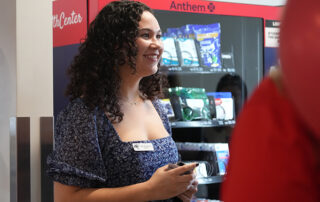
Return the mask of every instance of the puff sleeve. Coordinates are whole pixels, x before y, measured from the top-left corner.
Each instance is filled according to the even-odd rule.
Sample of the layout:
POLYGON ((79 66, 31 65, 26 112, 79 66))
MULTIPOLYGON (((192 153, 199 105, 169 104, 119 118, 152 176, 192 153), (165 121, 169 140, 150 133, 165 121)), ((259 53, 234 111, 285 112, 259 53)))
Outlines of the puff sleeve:
POLYGON ((72 102, 58 115, 55 126, 55 147, 53 153, 47 157, 47 162, 48 168, 47 173, 53 180, 63 184, 77 186, 84 188, 95 187, 102 187, 107 178, 105 166, 102 157, 98 139, 95 111, 90 111, 83 103, 78 101, 79 102, 72 102))

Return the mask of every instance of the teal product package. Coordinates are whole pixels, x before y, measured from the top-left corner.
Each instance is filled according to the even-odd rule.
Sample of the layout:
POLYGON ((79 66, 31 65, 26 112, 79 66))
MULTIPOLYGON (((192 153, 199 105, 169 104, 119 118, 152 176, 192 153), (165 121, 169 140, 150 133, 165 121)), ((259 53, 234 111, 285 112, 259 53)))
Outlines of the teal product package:
POLYGON ((179 62, 177 54, 176 45, 175 47, 175 42, 174 38, 170 37, 162 37, 162 41, 164 46, 164 50, 162 56, 161 65, 164 66, 179 66, 179 62))
POLYGON ((176 87, 174 88, 169 88, 168 90, 170 98, 170 101, 172 105, 174 112, 176 120, 181 121, 207 120, 211 120, 209 105, 209 101, 204 88, 192 88, 176 87))

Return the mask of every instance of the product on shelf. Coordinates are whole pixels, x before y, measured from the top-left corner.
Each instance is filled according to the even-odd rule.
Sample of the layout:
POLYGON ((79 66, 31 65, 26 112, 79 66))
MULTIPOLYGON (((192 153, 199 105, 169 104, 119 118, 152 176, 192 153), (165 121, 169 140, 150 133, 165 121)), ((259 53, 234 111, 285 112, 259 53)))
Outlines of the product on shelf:
POLYGON ((167 32, 163 34, 166 36, 176 38, 183 37, 183 33, 181 32, 181 28, 167 28, 167 32))
MULTIPOLYGON (((209 163, 210 167, 206 164, 206 169, 207 177, 213 175, 224 175, 226 172, 226 168, 228 163, 229 157, 229 151, 228 144, 226 143, 204 143, 182 142, 176 142, 176 144, 182 159, 187 158, 186 156, 193 156, 193 158, 199 158, 197 159, 192 159, 193 162, 194 161, 204 162, 205 161, 209 163)), ((205 177, 206 177, 203 170, 198 172, 202 172, 204 178, 205 177)))
MULTIPOLYGON (((178 66, 179 64, 175 57, 173 49, 174 50, 175 48, 177 52, 177 56, 180 60, 180 65, 184 67, 197 67, 202 66, 210 69, 210 71, 215 71, 219 72, 223 70, 222 69, 220 50, 221 45, 220 42, 220 38, 221 32, 220 27, 220 23, 216 23, 212 24, 205 25, 193 24, 187 24, 181 27, 175 28, 167 28, 167 32, 165 33, 163 38, 164 42, 164 55, 162 61, 162 66, 178 66), (172 58, 174 58, 174 62, 172 62, 172 58)), ((198 71, 203 71, 203 69, 199 69, 198 71)), ((231 68, 228 66, 229 70, 231 68)))
POLYGON ((209 108, 210 114, 212 119, 216 119, 217 118, 216 109, 215 99, 213 95, 207 95, 209 102, 209 108))
POLYGON ((204 88, 192 88, 177 87, 173 88, 168 88, 171 103, 174 111, 176 121, 183 121, 204 120, 209 120, 211 119, 209 106, 209 101, 204 88))
POLYGON ((217 143, 214 145, 216 154, 218 167, 219 173, 221 175, 222 175, 226 174, 226 170, 229 158, 229 151, 228 144, 226 143, 217 143))
POLYGON ((179 66, 179 64, 176 47, 174 38, 170 37, 162 37, 163 44, 164 46, 164 50, 162 56, 161 65, 164 66, 179 66))
POLYGON ((173 109, 171 105, 170 99, 168 98, 164 99, 162 99, 160 100, 162 105, 164 106, 165 112, 167 115, 169 119, 170 119, 174 117, 174 113, 173 109))
POLYGON ((221 59, 222 67, 224 72, 235 72, 234 56, 233 52, 222 52, 221 55, 221 59))
POLYGON ((178 44, 181 55, 181 66, 199 66, 199 61, 194 39, 186 38, 177 38, 177 44, 178 44))
POLYGON ((216 118, 220 120, 233 120, 235 116, 234 103, 234 101, 231 92, 208 92, 206 93, 208 97, 212 96, 215 100, 216 114, 216 118))
POLYGON ((196 25, 192 26, 193 30, 194 31, 196 40, 199 42, 200 48, 200 54, 202 62, 204 66, 212 67, 217 69, 221 69, 220 50, 221 45, 220 42, 220 38, 221 32, 220 27, 220 23, 213 23, 215 24, 203 25, 196 25))
POLYGON ((198 163, 199 165, 195 168, 194 173, 196 176, 196 178, 205 178, 213 175, 215 170, 214 165, 208 161, 200 160, 202 161, 196 160, 198 161, 182 161, 186 164, 193 163, 198 163))

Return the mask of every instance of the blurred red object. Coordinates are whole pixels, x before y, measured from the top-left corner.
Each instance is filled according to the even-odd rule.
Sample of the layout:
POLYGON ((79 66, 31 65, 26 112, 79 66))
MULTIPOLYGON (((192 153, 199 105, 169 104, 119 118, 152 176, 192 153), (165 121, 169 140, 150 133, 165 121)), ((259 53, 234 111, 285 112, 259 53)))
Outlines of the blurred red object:
POLYGON ((320 0, 288 0, 281 23, 280 42, 280 54, 281 66, 283 73, 284 86, 291 100, 304 121, 315 134, 320 139, 320 0))

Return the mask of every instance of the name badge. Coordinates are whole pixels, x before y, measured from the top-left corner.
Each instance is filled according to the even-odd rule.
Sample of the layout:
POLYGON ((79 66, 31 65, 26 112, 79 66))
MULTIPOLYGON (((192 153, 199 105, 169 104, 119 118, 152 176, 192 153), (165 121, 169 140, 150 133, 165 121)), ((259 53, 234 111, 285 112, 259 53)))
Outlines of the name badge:
POLYGON ((152 143, 132 143, 133 149, 136 151, 154 151, 154 148, 152 143))

